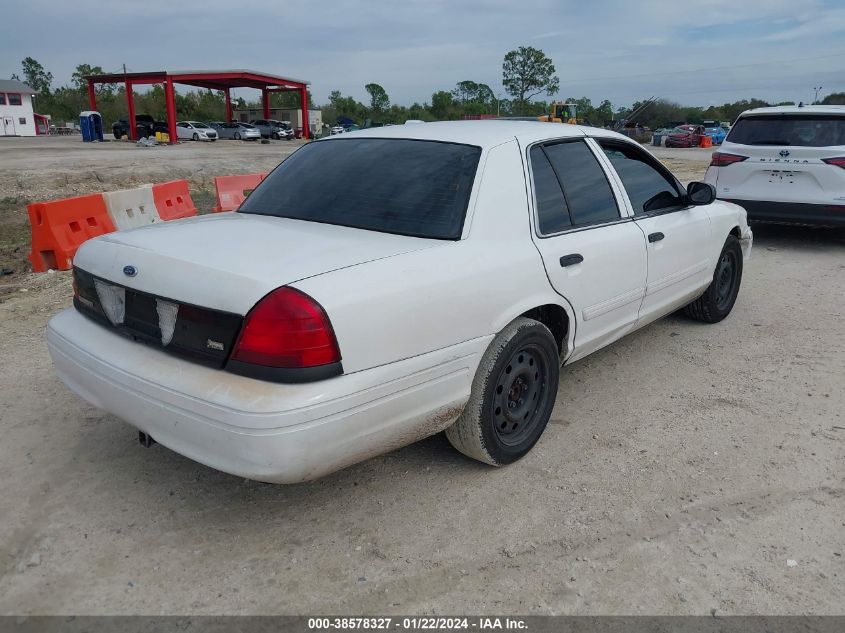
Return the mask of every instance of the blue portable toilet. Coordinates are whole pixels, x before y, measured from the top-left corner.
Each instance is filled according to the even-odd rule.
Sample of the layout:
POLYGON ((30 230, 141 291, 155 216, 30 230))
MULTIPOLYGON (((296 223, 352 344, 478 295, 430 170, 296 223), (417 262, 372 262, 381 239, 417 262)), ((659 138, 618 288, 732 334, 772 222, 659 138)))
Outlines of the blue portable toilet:
POLYGON ((104 137, 103 134, 102 117, 97 111, 84 111, 80 113, 80 128, 83 142, 103 141, 104 137))

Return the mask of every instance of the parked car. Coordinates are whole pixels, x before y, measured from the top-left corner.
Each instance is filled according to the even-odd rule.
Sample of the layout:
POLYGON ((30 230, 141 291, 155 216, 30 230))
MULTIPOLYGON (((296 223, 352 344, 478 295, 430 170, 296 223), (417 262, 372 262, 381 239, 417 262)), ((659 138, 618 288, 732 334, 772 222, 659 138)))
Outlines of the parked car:
POLYGON ((263 138, 292 140, 294 134, 292 129, 288 123, 275 120, 261 120, 252 121, 251 124, 259 130, 263 138))
POLYGON ((700 125, 685 124, 675 127, 666 138, 665 147, 687 148, 699 146, 701 137, 705 134, 704 127, 700 125))
POLYGON ((719 126, 715 127, 705 127, 705 134, 710 137, 713 145, 721 145, 724 141, 728 132, 719 126))
POLYGON ((177 139, 213 141, 217 141, 217 131, 204 123, 196 121, 181 121, 176 123, 177 139))
MULTIPOLYGON (((135 115, 136 138, 146 138, 154 136, 156 132, 162 132, 167 133, 168 129, 167 123, 162 121, 156 121, 152 116, 144 114, 135 115)), ((123 137, 129 137, 129 126, 128 117, 121 118, 112 125, 112 130, 115 140, 119 140, 123 137)))
POLYGON ((719 198, 732 201, 744 207, 751 221, 822 226, 826 227, 845 226, 845 106, 783 106, 752 109, 741 114, 719 150, 714 153, 704 180, 715 187, 719 198))
POLYGON ((209 124, 217 132, 218 138, 224 139, 243 140, 257 140, 261 138, 261 133, 256 127, 248 123, 238 122, 214 122, 209 124))
POLYGON ((340 125, 334 125, 330 130, 330 135, 335 135, 342 134, 346 131, 344 127, 340 125))
POLYGON ((441 431, 460 452, 497 467, 519 460, 540 439, 555 404, 560 368, 681 307, 694 319, 714 324, 728 316, 736 300, 753 237, 741 206, 716 201, 713 186, 695 181, 686 188, 656 159, 630 139, 605 129, 517 122, 460 121, 380 128, 304 144, 259 184, 237 211, 103 235, 83 243, 74 260, 74 307, 55 316, 48 326, 48 345, 59 375, 77 394, 138 428, 145 446, 155 441, 204 464, 240 476, 272 482, 306 481, 441 431))

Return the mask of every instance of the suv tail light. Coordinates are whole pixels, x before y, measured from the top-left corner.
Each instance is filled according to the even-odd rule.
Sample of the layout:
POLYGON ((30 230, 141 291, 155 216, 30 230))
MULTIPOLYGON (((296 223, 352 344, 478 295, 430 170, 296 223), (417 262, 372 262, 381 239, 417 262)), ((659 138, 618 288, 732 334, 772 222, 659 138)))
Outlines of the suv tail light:
POLYGON ((845 169, 845 157, 835 157, 833 158, 826 158, 822 159, 824 163, 845 169))
POLYGON ((341 360, 340 353, 332 326, 322 306, 308 295, 290 287, 281 287, 271 292, 258 302, 247 315, 231 356, 232 361, 274 368, 296 369, 309 368, 337 363, 341 360))
POLYGON ((747 156, 738 155, 724 152, 713 152, 710 166, 723 167, 729 166, 729 165, 747 160, 747 156))

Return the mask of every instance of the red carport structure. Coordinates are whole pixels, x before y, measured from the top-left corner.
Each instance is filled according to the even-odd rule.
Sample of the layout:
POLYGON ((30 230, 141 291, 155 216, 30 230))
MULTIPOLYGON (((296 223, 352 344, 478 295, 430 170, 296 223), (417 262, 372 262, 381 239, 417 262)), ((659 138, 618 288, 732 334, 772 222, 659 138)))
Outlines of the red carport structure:
POLYGON ((225 96, 227 122, 232 121, 231 89, 244 87, 261 90, 264 119, 270 118, 270 94, 274 92, 283 92, 292 91, 299 92, 303 122, 302 131, 303 138, 309 138, 308 106, 307 81, 249 70, 238 70, 203 70, 136 72, 93 75, 87 76, 90 109, 97 111, 95 85, 103 83, 124 83, 126 91, 130 139, 137 140, 133 89, 135 85, 163 84, 165 89, 167 117, 170 143, 177 143, 175 95, 174 85, 178 84, 223 91, 225 96))

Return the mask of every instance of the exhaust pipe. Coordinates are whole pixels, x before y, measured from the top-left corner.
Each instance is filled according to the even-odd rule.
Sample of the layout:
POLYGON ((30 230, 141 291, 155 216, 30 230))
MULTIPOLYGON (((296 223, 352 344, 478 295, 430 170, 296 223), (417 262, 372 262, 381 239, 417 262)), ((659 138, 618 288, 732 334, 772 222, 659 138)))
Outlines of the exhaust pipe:
POLYGON ((152 438, 152 436, 145 433, 140 430, 138 435, 139 443, 146 448, 150 447, 157 442, 152 438))

